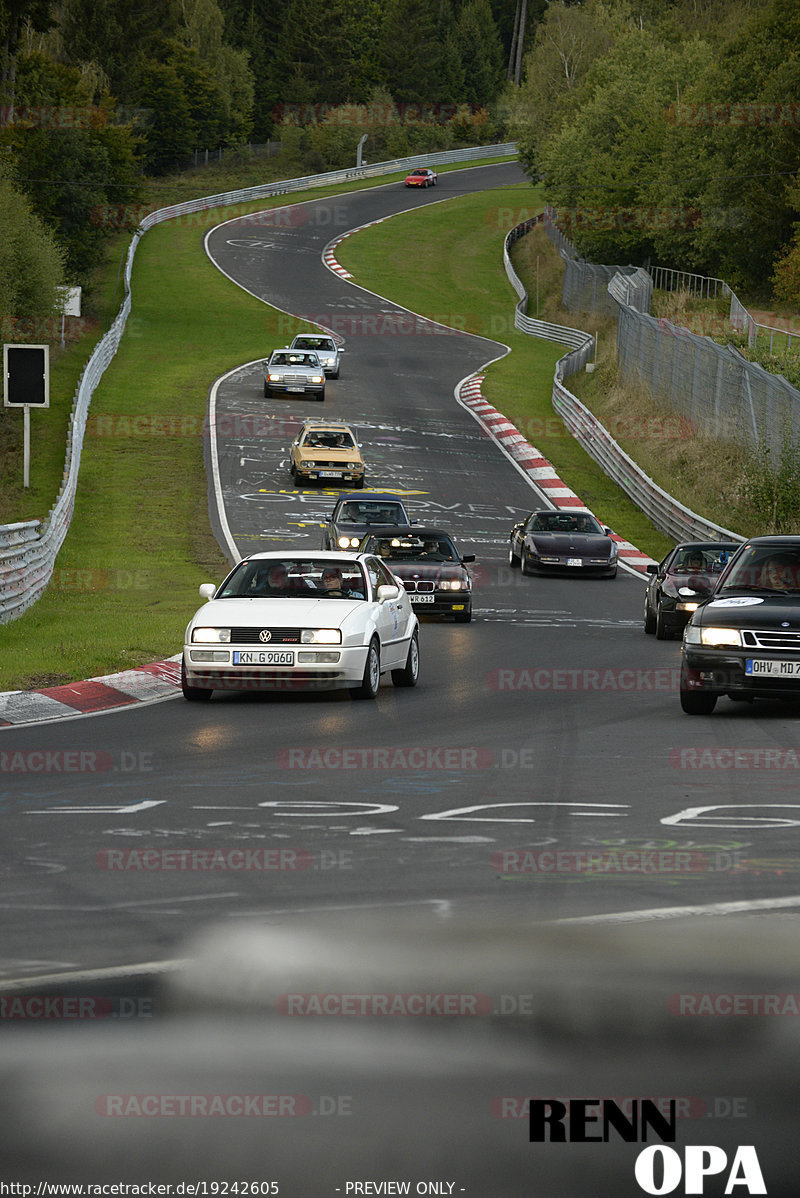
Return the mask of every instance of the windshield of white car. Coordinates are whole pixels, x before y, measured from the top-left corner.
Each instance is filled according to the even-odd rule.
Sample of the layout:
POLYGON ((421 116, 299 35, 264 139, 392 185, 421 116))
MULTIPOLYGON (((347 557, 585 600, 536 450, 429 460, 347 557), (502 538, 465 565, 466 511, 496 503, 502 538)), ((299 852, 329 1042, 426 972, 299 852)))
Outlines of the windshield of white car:
POLYGON ((358 563, 313 558, 300 560, 271 558, 245 560, 238 565, 214 598, 220 599, 235 598, 259 598, 310 599, 345 598, 355 600, 365 600, 368 592, 364 573, 358 563))
POLYGON ((355 501, 349 501, 341 506, 337 518, 337 523, 348 524, 375 524, 390 525, 406 523, 406 514, 401 504, 388 502, 384 504, 366 503, 355 501))
POLYGON ((373 552, 385 560, 396 562, 407 561, 440 563, 459 560, 456 550, 449 538, 445 537, 434 538, 414 537, 386 537, 372 536, 364 543, 366 552, 373 552))
POLYGON ((269 364, 271 367, 278 366, 287 366, 318 367, 318 360, 316 354, 299 352, 297 353, 283 353, 273 354, 269 364))
POLYGON ((331 339, 325 338, 309 337, 297 338, 297 343, 294 348, 313 351, 322 350, 330 352, 335 352, 335 345, 331 339))

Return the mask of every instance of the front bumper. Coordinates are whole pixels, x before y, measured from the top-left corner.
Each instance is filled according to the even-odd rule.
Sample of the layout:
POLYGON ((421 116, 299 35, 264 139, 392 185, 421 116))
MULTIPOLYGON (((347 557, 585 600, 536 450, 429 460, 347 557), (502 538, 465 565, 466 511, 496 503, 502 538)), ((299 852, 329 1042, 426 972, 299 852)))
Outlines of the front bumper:
POLYGON ((357 470, 341 469, 337 467, 325 466, 306 468, 295 466, 295 474, 298 481, 317 481, 325 483, 348 482, 358 482, 364 478, 365 471, 361 469, 357 470))
POLYGON ((769 652, 751 649, 715 648, 683 644, 680 687, 684 691, 719 695, 732 694, 741 697, 788 698, 800 701, 800 676, 793 678, 747 674, 747 661, 764 662, 794 660, 800 665, 800 656, 784 650, 769 652))
POLYGON ((471 609, 471 592, 467 591, 460 592, 437 592, 419 593, 407 592, 413 610, 417 616, 428 615, 449 615, 462 613, 471 609))
POLYGON ((289 384, 282 382, 272 382, 265 379, 265 385, 270 392, 274 394, 287 394, 310 395, 316 396, 324 393, 324 384, 289 384))
POLYGON ((586 559, 582 559, 582 564, 578 566, 571 566, 567 564, 567 560, 563 559, 558 562, 547 562, 536 556, 526 553, 525 560, 528 567, 534 571, 548 574, 567 575, 583 574, 601 576, 616 574, 618 562, 617 558, 604 562, 590 562, 586 559))
POLYGON ((684 610, 680 610, 673 604, 666 604, 662 601, 659 606, 662 619, 668 630, 675 632, 682 631, 686 626, 694 612, 684 610))
POLYGON ((189 686, 211 690, 332 689, 359 685, 363 679, 367 653, 367 646, 293 646, 267 651, 263 645, 238 645, 230 646, 186 644, 183 651, 186 680, 189 686), (276 664, 258 664, 252 660, 242 663, 234 660, 234 654, 265 655, 271 652, 277 655, 276 664))

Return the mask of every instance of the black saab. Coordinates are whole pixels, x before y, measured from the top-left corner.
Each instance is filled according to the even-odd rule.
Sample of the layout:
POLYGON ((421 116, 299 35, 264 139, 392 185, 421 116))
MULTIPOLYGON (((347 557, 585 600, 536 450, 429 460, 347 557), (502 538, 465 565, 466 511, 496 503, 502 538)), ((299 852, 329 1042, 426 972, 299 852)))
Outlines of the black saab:
POLYGON ((800 701, 800 536, 769 536, 749 539, 740 549, 721 576, 712 596, 695 611, 684 632, 680 684, 680 704, 687 715, 711 714, 720 696, 742 701, 765 698, 800 701))

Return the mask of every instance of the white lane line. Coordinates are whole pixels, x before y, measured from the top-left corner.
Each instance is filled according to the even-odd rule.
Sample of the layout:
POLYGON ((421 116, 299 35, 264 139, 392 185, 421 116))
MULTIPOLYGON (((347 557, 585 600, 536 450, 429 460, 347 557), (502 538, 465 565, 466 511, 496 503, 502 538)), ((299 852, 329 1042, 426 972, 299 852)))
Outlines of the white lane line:
POLYGON ((126 965, 79 970, 66 970, 61 972, 33 975, 24 975, 10 979, 0 979, 0 992, 8 990, 17 990, 22 986, 46 986, 54 984, 68 984, 121 979, 158 974, 176 970, 189 964, 188 960, 176 959, 175 960, 157 961, 126 965))
POLYGON ((237 563, 243 558, 236 545, 229 525, 222 491, 216 430, 216 402, 219 386, 230 377, 244 370, 249 366, 264 363, 262 358, 238 366, 216 379, 210 390, 208 404, 209 436, 213 492, 220 528, 233 563, 237 563))
POLYGON ((572 917, 551 921, 560 924, 606 924, 637 923, 707 915, 743 914, 800 907, 800 895, 781 898, 734 901, 721 903, 627 911, 588 916, 572 917))
POLYGON ((208 893, 172 898, 165 897, 157 899, 132 900, 125 902, 95 905, 36 904, 0 902, 0 909, 7 910, 74 912, 102 912, 112 910, 129 910, 144 907, 160 907, 169 908, 181 904, 240 897, 240 892, 226 892, 219 894, 208 893))

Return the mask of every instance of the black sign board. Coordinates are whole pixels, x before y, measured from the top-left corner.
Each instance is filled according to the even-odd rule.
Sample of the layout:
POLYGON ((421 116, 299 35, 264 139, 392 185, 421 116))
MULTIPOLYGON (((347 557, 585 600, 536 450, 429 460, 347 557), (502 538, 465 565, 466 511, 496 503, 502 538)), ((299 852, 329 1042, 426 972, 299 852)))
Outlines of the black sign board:
POLYGON ((34 406, 42 408, 49 407, 49 345, 3 345, 4 407, 19 407, 34 406))

